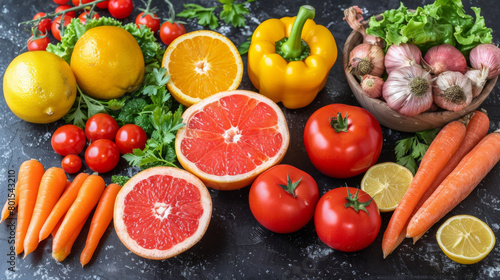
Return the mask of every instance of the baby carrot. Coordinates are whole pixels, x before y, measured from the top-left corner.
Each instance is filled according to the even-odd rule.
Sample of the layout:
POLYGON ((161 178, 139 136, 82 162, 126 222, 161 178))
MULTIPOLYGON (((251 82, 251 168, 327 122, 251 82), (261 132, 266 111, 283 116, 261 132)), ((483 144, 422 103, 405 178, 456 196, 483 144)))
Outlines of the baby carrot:
POLYGON ((98 175, 90 175, 85 180, 78 193, 77 197, 67 212, 54 238, 52 252, 59 252, 68 241, 73 233, 80 224, 84 222, 92 210, 98 202, 105 187, 105 181, 98 175))
POLYGON ((12 212, 13 211, 14 211, 18 204, 19 198, 19 184, 17 183, 16 182, 13 193, 9 193, 8 196, 7 200, 2 209, 0 223, 7 219, 12 212))
POLYGON ((60 196, 66 186, 67 178, 63 169, 56 167, 51 167, 46 171, 42 177, 39 188, 35 205, 32 216, 24 241, 24 258, 36 248, 39 242, 39 234, 40 230, 60 196))
POLYGON ((121 186, 116 184, 111 184, 106 187, 103 193, 96 208, 94 215, 92 219, 88 235, 87 236, 86 244, 80 256, 80 260, 82 267, 87 264, 90 260, 101 238, 108 227, 113 218, 114 204, 117 195, 121 188, 121 186))
POLYGON ((15 250, 16 254, 20 254, 24 249, 24 241, 27 229, 28 229, 35 205, 39 186, 44 172, 44 168, 42 164, 36 160, 32 159, 22 163, 19 169, 18 176, 19 197, 17 221, 15 237, 15 250))
POLYGON ((420 235, 424 233, 469 195, 494 166, 500 161, 500 129, 484 137, 460 162, 457 166, 446 178, 426 202, 422 206, 412 218, 408 224, 407 233, 408 238, 420 235))
MULTIPOLYGON (((490 124, 488 116, 482 111, 475 111, 467 124, 465 137, 457 150, 450 159, 447 164, 438 175, 432 184, 419 201, 413 212, 412 216, 416 213, 423 204, 432 194, 440 184, 453 170, 467 153, 469 153, 479 142, 483 138, 488 134, 489 126, 490 124)), ((414 243, 422 236, 416 236, 412 238, 414 243)))
POLYGON ((60 262, 62 262, 70 253, 73 245, 80 233, 85 224, 88 217, 88 215, 83 222, 79 225, 71 235, 69 239, 63 247, 57 252, 52 252, 52 257, 56 260, 60 262))
POLYGON ((382 243, 383 257, 387 257, 399 244, 403 238, 404 228, 414 209, 419 200, 432 183, 440 171, 442 170, 458 147, 464 137, 466 129, 465 125, 461 122, 457 121, 453 121, 442 128, 427 150, 411 183, 401 201, 393 213, 383 237, 382 243))
POLYGON ((48 237, 58 222, 68 210, 72 204, 75 200, 82 185, 85 180, 89 175, 85 173, 80 173, 75 177, 71 183, 66 189, 59 199, 46 220, 40 231, 39 236, 39 241, 41 241, 48 237))

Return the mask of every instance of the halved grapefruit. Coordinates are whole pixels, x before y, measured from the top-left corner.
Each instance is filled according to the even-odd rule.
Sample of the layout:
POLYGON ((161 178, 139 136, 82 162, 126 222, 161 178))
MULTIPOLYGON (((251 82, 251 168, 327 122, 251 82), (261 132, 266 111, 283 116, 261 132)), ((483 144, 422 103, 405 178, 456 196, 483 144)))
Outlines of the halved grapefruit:
POLYGON ((255 92, 239 90, 218 93, 204 99, 188 108, 182 116, 186 126, 178 130, 175 142, 177 157, 182 166, 202 180, 209 187, 224 190, 234 190, 250 185, 259 174, 280 162, 288 149, 289 141, 289 133, 286 121, 282 111, 272 100, 255 92))
POLYGON ((192 174, 184 170, 171 167, 153 167, 140 172, 134 176, 122 187, 115 200, 114 213, 114 227, 119 238, 130 251, 144 258, 160 260, 175 256, 190 248, 200 240, 206 231, 211 217, 212 203, 210 195, 204 184, 192 174))

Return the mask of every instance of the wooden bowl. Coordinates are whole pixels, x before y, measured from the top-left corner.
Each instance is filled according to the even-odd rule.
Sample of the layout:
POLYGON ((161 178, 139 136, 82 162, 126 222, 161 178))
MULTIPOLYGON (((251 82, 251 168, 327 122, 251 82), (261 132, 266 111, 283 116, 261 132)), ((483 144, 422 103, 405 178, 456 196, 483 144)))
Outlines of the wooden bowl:
POLYGON ((459 112, 447 111, 425 112, 413 117, 406 117, 389 108, 385 101, 378 99, 370 98, 363 93, 359 81, 348 71, 349 55, 354 47, 362 42, 362 36, 358 31, 353 31, 346 40, 343 51, 343 65, 345 74, 350 87, 355 97, 361 106, 373 114, 380 124, 394 130, 409 132, 415 132, 433 128, 439 128, 454 120, 458 119, 463 116, 477 109, 488 96, 496 84, 498 77, 488 80, 479 96, 473 99, 470 105, 459 112))

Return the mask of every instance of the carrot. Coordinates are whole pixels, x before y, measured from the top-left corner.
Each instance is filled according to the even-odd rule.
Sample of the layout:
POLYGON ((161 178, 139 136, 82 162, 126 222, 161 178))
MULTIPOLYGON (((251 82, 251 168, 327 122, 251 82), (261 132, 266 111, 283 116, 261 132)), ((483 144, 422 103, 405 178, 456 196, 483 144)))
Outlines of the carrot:
POLYGON ((0 215, 1 216, 0 223, 2 222, 9 217, 12 212, 14 211, 18 204, 19 198, 19 184, 17 183, 16 182, 13 193, 9 193, 6 201, 2 209, 2 211, 0 215), (11 197, 14 196, 13 198, 11 197))
POLYGON ((113 217, 114 205, 116 197, 121 188, 121 186, 117 184, 111 184, 106 187, 103 193, 97 206, 93 217, 91 223, 88 235, 87 234, 86 244, 80 256, 80 260, 82 267, 88 263, 92 257, 93 253, 94 253, 101 238, 111 222, 113 217))
MULTIPOLYGON (((446 177, 450 174, 466 154, 470 152, 479 142, 483 138, 487 135, 490 123, 487 115, 481 111, 475 111, 467 124, 465 137, 460 145, 447 164, 438 175, 432 184, 419 201, 413 212, 412 217, 423 204, 432 194, 446 177)), ((414 243, 423 236, 416 236, 412 239, 414 243)))
POLYGON ((408 224, 407 233, 407 237, 414 237, 424 233, 469 195, 494 166, 500 161, 500 129, 484 137, 460 162, 457 166, 446 178, 426 202, 422 206, 412 218, 408 224))
POLYGON ((60 262, 62 262, 70 253, 73 245, 80 233, 85 224, 88 217, 88 215, 83 222, 79 225, 71 235, 69 239, 63 247, 57 252, 52 252, 52 257, 56 260, 60 262))
POLYGON ((67 212, 61 225, 54 238, 52 251, 56 253, 60 251, 70 238, 80 224, 84 222, 92 210, 98 202, 105 187, 105 181, 98 175, 91 175, 86 178, 81 187, 75 200, 67 212))
POLYGON ((58 222, 68 210, 72 204, 75 200, 82 185, 85 180, 89 175, 85 173, 79 173, 74 179, 61 196, 52 210, 41 229, 39 235, 39 241, 43 240, 49 236, 58 222))
POLYGON ((28 229, 24 241, 24 258, 30 253, 35 250, 38 244, 40 230, 60 196, 66 186, 67 178, 63 169, 56 167, 51 167, 46 171, 42 177, 37 196, 36 202, 28 229))
POLYGON ((399 244, 404 238, 403 231, 410 216, 419 200, 432 183, 440 171, 442 170, 458 147, 464 137, 466 129, 465 125, 461 122, 457 121, 453 121, 442 128, 427 150, 413 179, 410 185, 398 206, 393 213, 383 237, 382 243, 383 257, 387 257, 399 244))
POLYGON ((16 254, 20 254, 24 249, 23 245, 27 229, 28 229, 36 201, 39 186, 44 172, 44 168, 42 164, 36 160, 32 159, 22 163, 19 169, 18 176, 19 194, 18 211, 15 238, 15 250, 16 254))

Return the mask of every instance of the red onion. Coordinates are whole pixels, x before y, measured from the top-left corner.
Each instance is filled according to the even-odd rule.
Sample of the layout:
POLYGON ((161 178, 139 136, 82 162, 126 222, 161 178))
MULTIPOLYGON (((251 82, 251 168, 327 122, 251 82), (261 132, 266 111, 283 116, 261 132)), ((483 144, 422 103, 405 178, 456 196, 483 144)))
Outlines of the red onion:
POLYGON ((421 60, 422 54, 420 50, 416 45, 409 43, 405 43, 398 45, 391 45, 388 49, 385 56, 385 64, 386 72, 389 74, 395 69, 402 67, 415 65, 419 65, 421 60))
POLYGON ((408 66, 393 70, 385 82, 383 88, 383 97, 386 101, 388 106, 395 111, 405 116, 415 116, 427 110, 431 107, 433 102, 432 89, 432 82, 431 75, 418 65, 414 66, 408 66))
POLYGON ((472 87, 470 79, 461 73, 452 71, 447 71, 442 73, 437 77, 433 91, 434 101, 438 106, 444 109, 457 112, 467 107, 472 102, 472 87))
POLYGON ((474 69, 470 69, 465 73, 465 77, 466 76, 470 79, 472 87, 472 94, 473 98, 477 97, 482 91, 486 83, 488 74, 488 70, 485 68, 481 69, 483 70, 474 69))
POLYGON ((371 75, 367 75, 363 76, 361 83, 361 87, 363 91, 363 93, 369 97, 374 98, 378 98, 382 96, 382 90, 384 82, 383 79, 377 76, 371 75))
POLYGON ((438 75, 443 72, 448 71, 456 71, 465 74, 467 70, 467 62, 465 57, 458 49, 451 45, 447 44, 444 44, 432 47, 426 53, 422 62, 426 70, 430 70, 434 75, 438 75))
POLYGON ((354 75, 361 77, 367 74, 370 74, 376 76, 381 76, 384 72, 384 51, 378 46, 364 43, 358 45, 351 51, 349 59, 349 71, 354 75))
POLYGON ((492 44, 480 44, 472 49, 469 55, 469 58, 472 68, 481 70, 483 68, 488 70, 487 79, 494 78, 500 74, 500 49, 496 46, 492 44))

